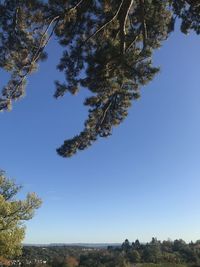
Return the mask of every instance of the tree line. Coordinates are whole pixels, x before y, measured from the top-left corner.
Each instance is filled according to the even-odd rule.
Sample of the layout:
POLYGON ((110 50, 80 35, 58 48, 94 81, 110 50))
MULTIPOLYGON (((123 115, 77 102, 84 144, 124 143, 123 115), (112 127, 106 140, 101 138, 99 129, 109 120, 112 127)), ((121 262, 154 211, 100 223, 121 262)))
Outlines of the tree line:
POLYGON ((173 241, 169 240, 160 241, 153 237, 149 243, 142 243, 138 240, 131 243, 126 239, 120 246, 109 246, 106 248, 95 248, 73 247, 63 246, 31 247, 24 247, 22 256, 17 259, 21 262, 21 266, 27 266, 38 267, 42 266, 51 267, 118 267, 125 267, 139 266, 149 266, 147 264, 153 264, 151 266, 171 266, 184 267, 188 266, 193 267, 200 267, 200 240, 194 242, 186 243, 183 239, 178 239, 173 241))

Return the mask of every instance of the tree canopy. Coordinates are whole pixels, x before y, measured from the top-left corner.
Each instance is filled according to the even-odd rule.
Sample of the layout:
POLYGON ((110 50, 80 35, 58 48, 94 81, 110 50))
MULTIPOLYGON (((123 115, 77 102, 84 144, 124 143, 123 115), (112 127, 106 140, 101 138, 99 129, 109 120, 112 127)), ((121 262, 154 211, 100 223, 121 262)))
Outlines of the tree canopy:
POLYGON ((11 73, 10 81, 2 90, 2 94, 0 98, 0 110, 6 110, 10 109, 13 101, 24 95, 27 76, 37 69, 38 62, 47 58, 45 48, 54 34, 58 42, 64 49, 63 54, 57 67, 65 75, 65 84, 55 80, 56 89, 54 96, 58 98, 62 97, 68 92, 75 95, 80 88, 86 88, 91 92, 91 96, 86 99, 84 104, 89 107, 83 130, 71 139, 64 141, 63 145, 57 149, 58 154, 64 157, 70 157, 78 151, 86 148, 99 138, 111 135, 113 126, 119 125, 126 117, 133 101, 140 97, 140 88, 152 80, 159 69, 153 65, 152 58, 154 50, 160 47, 174 29, 177 19, 180 21, 180 29, 185 35, 192 30, 200 34, 200 5, 199 0, 81 0, 74 1, 60 0, 41 1, 37 0, 5 0, 0 2, 0 67, 11 73))
POLYGON ((6 177, 4 172, 0 171, 0 257, 10 258, 14 256, 19 255, 21 251, 21 243, 24 237, 25 232, 25 228, 23 222, 32 218, 34 214, 35 209, 39 208, 41 204, 41 200, 37 197, 35 193, 29 193, 24 200, 16 200, 15 198, 21 187, 17 185, 11 180, 6 177))
POLYGON ((22 255, 16 259, 22 264, 19 266, 27 266, 26 263, 33 264, 29 266, 37 267, 41 266, 48 267, 103 267, 167 267, 200 267, 200 241, 186 243, 181 239, 177 239, 173 241, 168 239, 161 241, 153 238, 149 243, 141 243, 137 240, 131 243, 126 239, 122 245, 118 244, 113 245, 106 248, 103 247, 99 248, 91 246, 92 247, 77 246, 64 245, 56 246, 36 247, 38 246, 24 246, 22 255), (40 263, 45 262, 45 265, 40 263))

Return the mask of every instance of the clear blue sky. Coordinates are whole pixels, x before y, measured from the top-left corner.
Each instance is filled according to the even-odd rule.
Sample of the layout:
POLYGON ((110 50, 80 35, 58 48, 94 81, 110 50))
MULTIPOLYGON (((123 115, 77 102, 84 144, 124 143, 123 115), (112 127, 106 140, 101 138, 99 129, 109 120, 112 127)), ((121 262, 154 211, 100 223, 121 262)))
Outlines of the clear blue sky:
MULTIPOLYGON (((33 220, 27 223, 26 243, 79 242, 121 242, 126 238, 132 241, 138 238, 142 241, 149 241, 153 235, 159 239, 176 238, 182 238, 187 241, 200 239, 200 213, 199 209, 200 195, 200 70, 199 38, 194 35, 185 36, 176 32, 155 55, 155 63, 161 66, 161 71, 154 81, 143 89, 141 99, 134 104, 126 121, 113 131, 113 136, 107 139, 101 139, 89 149, 76 155, 70 159, 64 159, 56 155, 55 149, 67 138, 71 137, 82 129, 87 110, 82 104, 86 92, 83 91, 75 97, 67 95, 62 99, 56 100, 52 97, 54 90, 53 80, 63 76, 55 71, 55 65, 59 57, 58 49, 54 43, 49 45, 49 60, 40 67, 40 71, 30 77, 25 98, 15 103, 12 112, 0 114, 1 128, 0 148, 1 152, 0 167, 7 171, 8 176, 15 178, 17 182, 23 184, 24 188, 19 197, 23 197, 26 192, 35 191, 43 200, 43 205, 37 212, 33 220)), ((6 75, 1 73, 1 85, 5 83, 6 75)))

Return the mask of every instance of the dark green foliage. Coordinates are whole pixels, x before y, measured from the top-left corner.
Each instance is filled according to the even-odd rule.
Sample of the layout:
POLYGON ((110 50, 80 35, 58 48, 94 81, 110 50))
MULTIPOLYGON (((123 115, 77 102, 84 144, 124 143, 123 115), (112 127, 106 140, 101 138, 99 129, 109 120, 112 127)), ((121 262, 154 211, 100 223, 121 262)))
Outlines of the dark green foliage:
POLYGON ((26 263, 31 262, 33 267, 42 266, 47 266, 54 267, 65 266, 69 267, 73 266, 88 267, 139 267, 200 267, 200 242, 198 241, 187 244, 182 239, 173 241, 168 240, 163 242, 159 241, 155 238, 152 238, 151 242, 145 244, 141 243, 137 240, 131 244, 126 238, 125 242, 120 246, 109 246, 107 249, 103 248, 97 248, 62 246, 32 247, 24 247, 23 254, 19 259, 23 266, 26 266, 26 263), (44 265, 38 263, 46 261, 44 265))
POLYGON ((60 45, 63 46, 64 51, 57 68, 64 73, 66 83, 55 82, 56 88, 54 96, 58 98, 69 92, 73 94, 77 93, 80 88, 85 87, 93 94, 85 100, 85 105, 89 107, 89 114, 82 133, 67 141, 56 151, 63 157, 70 157, 78 151, 85 149, 100 137, 106 137, 111 135, 113 126, 119 125, 126 117, 132 102, 140 96, 140 88, 152 80, 159 69, 152 64, 152 56, 155 49, 159 48, 173 30, 177 16, 181 21, 181 32, 188 33, 191 29, 200 34, 200 6, 198 0, 106 0, 94 1, 90 0, 68 1, 61 1, 51 0, 47 1, 31 0, 5 0, 0 3, 0 66, 11 73, 11 78, 7 85, 3 88, 0 100, 0 111, 11 108, 12 101, 19 98, 23 95, 27 76, 37 68, 38 61, 47 58, 44 49, 50 38, 54 34, 60 45))

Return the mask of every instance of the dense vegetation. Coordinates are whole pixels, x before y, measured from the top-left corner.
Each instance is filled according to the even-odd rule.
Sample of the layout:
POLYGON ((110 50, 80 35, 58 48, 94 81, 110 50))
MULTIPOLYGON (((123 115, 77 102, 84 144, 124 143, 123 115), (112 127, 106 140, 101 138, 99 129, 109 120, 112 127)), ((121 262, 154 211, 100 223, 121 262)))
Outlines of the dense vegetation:
POLYGON ((56 267, 73 267, 77 266, 82 267, 131 267, 135 266, 140 267, 184 267, 188 266, 193 267, 200 267, 200 241, 192 242, 188 244, 181 239, 173 241, 169 240, 161 242, 154 238, 152 238, 151 242, 145 244, 141 243, 137 240, 131 244, 127 239, 121 246, 110 246, 106 248, 92 248, 60 246, 34 247, 30 247, 28 246, 23 248, 23 255, 18 260, 23 264, 20 266, 30 266, 37 267, 41 266, 56 267))
POLYGON ((3 87, 0 99, 0 110, 6 110, 10 109, 13 101, 18 99, 24 95, 27 76, 37 69, 38 62, 46 58, 45 48, 53 34, 64 51, 57 68, 64 73, 64 82, 56 81, 55 99, 62 97, 68 92, 76 94, 80 88, 87 88, 92 95, 85 100, 85 105, 89 107, 89 113, 82 131, 76 136, 65 141, 61 147, 57 149, 58 154, 64 157, 70 157, 78 151, 86 148, 99 138, 111 135, 113 127, 119 125, 126 117, 132 102, 140 96, 140 88, 150 82, 159 70, 152 62, 153 52, 158 49, 174 30, 177 19, 179 19, 180 29, 185 35, 193 30, 196 34, 200 34, 200 7, 199 0, 85 0, 59 0, 50 0, 46 1, 34 0, 5 0, 0 2, 0 67, 12 74, 7 85, 3 87))
POLYGON ((4 258, 11 258, 21 253, 22 244, 21 243, 24 238, 25 232, 25 227, 23 223, 24 221, 29 220, 33 217, 35 209, 39 208, 41 204, 41 200, 33 193, 29 193, 24 200, 17 200, 16 197, 17 193, 21 190, 21 186, 15 184, 13 180, 7 178, 4 172, 0 170, 0 258, 1 262, 4 258))

